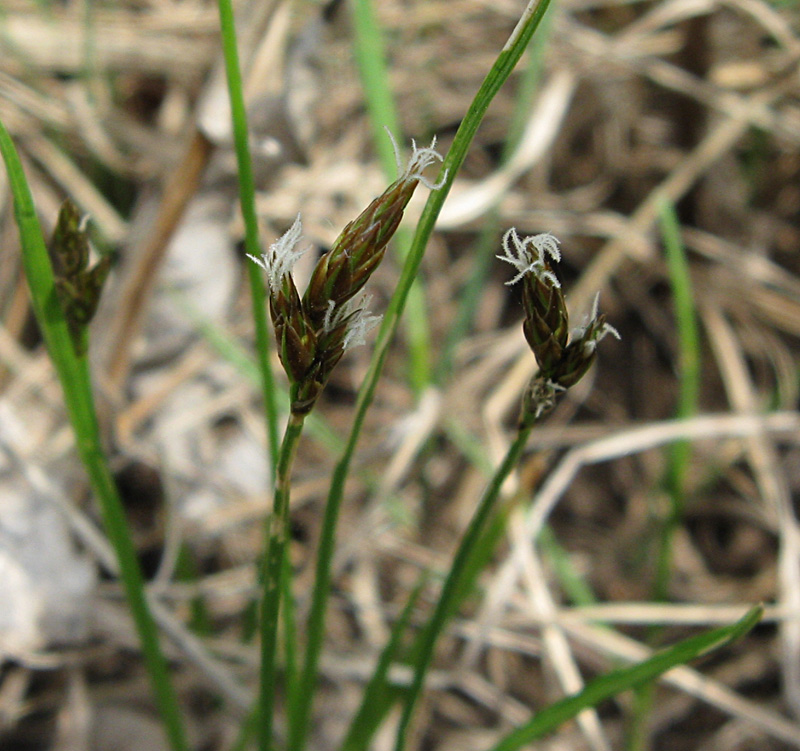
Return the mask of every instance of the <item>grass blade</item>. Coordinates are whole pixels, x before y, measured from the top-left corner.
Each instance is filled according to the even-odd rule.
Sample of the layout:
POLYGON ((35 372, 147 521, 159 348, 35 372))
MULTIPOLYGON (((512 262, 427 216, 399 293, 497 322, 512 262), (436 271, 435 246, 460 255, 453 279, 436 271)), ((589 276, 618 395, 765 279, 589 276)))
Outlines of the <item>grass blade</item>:
MULTIPOLYGON (((679 340, 678 369, 679 377, 679 393, 676 417, 680 419, 693 416, 697 413, 700 383, 700 369, 701 365, 700 344, 693 291, 685 250, 681 237, 679 221, 673 205, 665 201, 660 206, 661 228, 673 297, 679 340)), ((672 446, 667 477, 668 489, 673 496, 683 497, 684 483, 691 449, 689 442, 678 442, 672 446)))
POLYGON ((405 703, 396 738, 395 750, 400 751, 404 748, 414 711, 423 687, 426 674, 432 660, 435 646, 447 622, 454 612, 465 590, 464 584, 474 567, 469 564, 474 556, 480 553, 479 545, 500 493, 501 486, 517 464, 530 434, 531 428, 527 427, 519 430, 504 459, 494 474, 479 503, 456 553, 434 610, 423 632, 419 643, 420 649, 416 659, 414 676, 405 703))
POLYGON ((412 592, 400 617, 393 627, 390 638, 381 655, 373 675, 363 691, 362 702, 351 723, 341 747, 341 751, 366 751, 373 736, 382 722, 398 693, 388 682, 388 673, 392 663, 396 659, 400 649, 402 638, 406 630, 414 608, 423 589, 427 577, 423 576, 421 580, 412 592))
MULTIPOLYGON (((247 121, 236 41, 236 35, 231 0, 219 0, 220 27, 231 111, 234 143, 237 161, 241 209, 245 227, 245 247, 248 254, 258 257, 260 253, 255 205, 255 188, 249 149, 247 121)), ((277 399, 269 354, 271 350, 269 328, 267 321, 265 285, 258 267, 252 263, 247 263, 252 305, 252 313, 256 335, 256 350, 261 379, 262 394, 266 418, 270 459, 270 470, 273 477, 278 460, 279 438, 277 399)))
MULTIPOLYGON (((673 204, 665 199, 659 205, 662 239, 664 244, 678 332, 678 369, 679 390, 676 418, 689 418, 697 413, 700 378, 700 345, 690 273, 681 237, 679 220, 673 204)), ((669 501, 667 514, 658 533, 655 576, 652 598, 655 602, 667 600, 675 533, 682 522, 685 502, 685 480, 691 453, 691 444, 687 441, 678 441, 668 448, 666 470, 662 485, 669 501)), ((637 693, 629 736, 628 748, 632 751, 648 747, 647 719, 652 711, 653 697, 652 686, 645 686, 637 693)), ((653 643, 661 629, 651 629, 648 640, 653 643)))
POLYGON ((611 672, 588 683, 581 692, 556 703, 539 712, 531 721, 509 734, 488 751, 514 751, 554 730, 564 722, 574 717, 584 709, 595 707, 601 702, 620 693, 653 680, 671 668, 682 665, 710 651, 724 647, 742 637, 758 623, 763 614, 763 607, 753 607, 739 622, 689 638, 656 654, 643 662, 611 672))
MULTIPOLYGON (((442 385, 451 374, 455 352, 459 343, 469 332, 495 256, 498 236, 502 233, 500 221, 497 211, 493 209, 485 218, 479 235, 468 252, 474 260, 466 283, 458 295, 459 302, 457 312, 448 332, 437 360, 437 365, 433 376, 436 383, 442 385)), ((544 16, 537 33, 530 45, 528 63, 519 82, 519 90, 514 102, 514 107, 500 162, 501 167, 507 163, 522 136, 533 105, 544 63, 544 52, 549 41, 552 15, 544 16)))
POLYGON ((301 751, 310 717, 311 704, 325 629, 325 611, 328 597, 337 523, 347 477, 367 411, 370 405, 411 287, 416 276, 437 217, 478 128, 492 100, 516 65, 547 10, 550 0, 531 0, 515 29, 479 89, 456 134, 452 145, 444 161, 441 173, 445 178, 441 188, 431 192, 419 222, 395 292, 391 299, 378 334, 370 364, 356 402, 354 421, 342 456, 334 470, 325 511, 316 567, 315 581, 309 618, 307 651, 299 690, 300 696, 305 697, 306 707, 291 720, 301 735, 289 746, 292 751, 301 751))
POLYGON ((76 446, 100 505, 105 527, 118 561, 119 573, 141 644, 156 701, 171 748, 175 751, 186 751, 188 747, 178 706, 178 702, 159 643, 158 632, 147 602, 143 579, 134 545, 129 532, 122 503, 102 449, 86 356, 77 357, 67 323, 57 297, 53 270, 28 184, 14 144, 4 125, 0 122, 0 150, 7 169, 22 246, 23 263, 35 314, 62 386, 65 404, 76 439, 76 446))

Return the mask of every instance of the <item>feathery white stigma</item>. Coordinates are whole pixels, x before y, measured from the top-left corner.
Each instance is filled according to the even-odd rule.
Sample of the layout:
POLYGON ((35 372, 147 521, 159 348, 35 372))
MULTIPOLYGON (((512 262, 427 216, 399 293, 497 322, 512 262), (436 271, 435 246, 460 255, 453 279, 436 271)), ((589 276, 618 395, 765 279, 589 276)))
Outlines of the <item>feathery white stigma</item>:
POLYGON ((280 238, 270 245, 268 250, 259 258, 248 254, 249 258, 267 272, 270 292, 276 294, 280 291, 284 275, 289 273, 299 258, 307 251, 308 247, 298 250, 294 249, 302 236, 302 225, 299 213, 293 224, 280 238))
POLYGON ((593 331, 591 338, 585 341, 583 346, 586 353, 589 354, 594 351, 599 341, 609 334, 620 340, 621 336, 615 327, 606 322, 594 329, 599 315, 599 300, 600 292, 595 295, 590 313, 584 317, 582 324, 571 332, 570 337, 572 341, 576 341, 582 338, 591 328, 593 331))
POLYGON ((400 180, 418 180, 430 190, 437 190, 443 186, 447 177, 447 170, 438 182, 434 183, 422 174, 426 168, 437 161, 442 162, 444 157, 435 149, 436 141, 435 135, 429 147, 417 147, 416 142, 412 138, 412 153, 404 169, 403 167, 398 144, 390 130, 385 128, 393 147, 398 174, 400 180))
POLYGON ((547 267, 546 259, 548 255, 556 262, 560 261, 561 255, 558 247, 559 243, 558 239, 550 233, 544 233, 520 238, 515 228, 511 227, 503 236, 502 243, 504 254, 496 257, 511 264, 518 272, 516 276, 505 284, 510 286, 516 283, 526 275, 530 273, 543 281, 549 281, 554 287, 559 288, 560 284, 557 278, 547 267))
POLYGON ((342 342, 344 351, 365 344, 365 335, 382 320, 382 316, 371 315, 368 309, 372 299, 372 295, 362 295, 349 300, 337 309, 333 301, 329 302, 323 321, 323 330, 329 332, 346 320, 346 328, 342 342))
POLYGON ((368 309, 372 296, 362 297, 358 304, 359 306, 354 312, 348 326, 343 342, 343 348, 346 351, 354 347, 364 345, 366 334, 374 328, 382 319, 382 315, 371 315, 368 309))

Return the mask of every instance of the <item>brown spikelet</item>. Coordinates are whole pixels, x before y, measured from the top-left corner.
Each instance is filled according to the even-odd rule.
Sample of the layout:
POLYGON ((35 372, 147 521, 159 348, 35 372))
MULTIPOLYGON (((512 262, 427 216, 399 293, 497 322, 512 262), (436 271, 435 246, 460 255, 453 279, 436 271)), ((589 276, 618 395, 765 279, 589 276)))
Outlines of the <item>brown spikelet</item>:
POLYGON ((290 381, 292 414, 306 415, 312 408, 335 366, 348 348, 363 340, 364 333, 377 319, 367 314, 366 303, 358 302, 358 297, 370 277, 382 260, 388 243, 400 224, 406 207, 420 181, 433 188, 420 173, 428 165, 441 157, 433 149, 435 143, 431 147, 414 151, 405 172, 343 229, 330 250, 317 261, 304 296, 300 297, 290 273, 292 264, 303 253, 294 250, 302 229, 298 218, 289 230, 260 258, 250 257, 269 274, 270 308, 280 359, 290 381))
POLYGON ((524 335, 539 365, 539 371, 529 384, 524 395, 520 419, 521 426, 529 426, 553 407, 559 395, 578 382, 586 373, 596 358, 596 345, 608 332, 619 339, 619 334, 597 311, 597 297, 584 325, 570 334, 568 310, 561 286, 548 259, 559 260, 558 241, 548 234, 520 238, 512 227, 503 237, 504 255, 498 257, 514 266, 518 273, 511 283, 523 281, 524 335))
POLYGON ((318 324, 324 319, 331 299, 337 307, 347 302, 359 293, 382 260, 388 243, 399 225, 405 209, 418 183, 417 179, 401 178, 370 203, 366 209, 343 229, 329 252, 322 257, 315 268, 303 299, 303 304, 309 319, 318 324))

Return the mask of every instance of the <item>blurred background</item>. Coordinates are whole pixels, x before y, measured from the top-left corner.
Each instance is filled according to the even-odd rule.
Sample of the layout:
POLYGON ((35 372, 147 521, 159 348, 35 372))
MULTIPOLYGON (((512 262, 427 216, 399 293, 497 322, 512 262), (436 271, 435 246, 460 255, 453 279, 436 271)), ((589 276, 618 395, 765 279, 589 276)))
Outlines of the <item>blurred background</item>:
MULTIPOLYGON (((489 474, 513 435, 521 394, 536 365, 522 335, 520 295, 507 265, 496 260, 503 231, 552 232, 561 240, 560 276, 577 326, 595 297, 622 338, 603 341, 595 368, 534 431, 517 479, 508 484, 496 554, 441 647, 415 730, 414 748, 476 751, 589 678, 702 628, 735 620, 754 602, 768 603, 767 618, 746 640, 646 692, 600 705, 598 721, 571 722, 536 748, 749 751, 800 748, 800 423, 797 410, 800 321, 800 16, 792 0, 555 0, 530 50, 492 104, 441 214, 365 428, 344 504, 312 747, 336 749, 377 657, 422 569, 434 572, 413 622, 421 623, 489 474)), ((0 13, 0 117, 18 145, 46 233, 67 196, 88 215, 96 252, 113 255, 113 269, 92 329, 91 356, 103 430, 145 572, 163 609, 169 657, 197 750, 230 749, 255 688, 259 652, 253 641, 255 574, 270 497, 263 409, 259 399, 227 94, 221 60, 216 3, 203 0, 4 1, 0 13)), ((5 171, 0 175, 0 749, 154 751, 164 748, 129 614, 109 568, 109 547, 76 454, 56 381, 31 313, 5 171)), ((299 286, 342 228, 393 180, 380 167, 384 123, 367 105, 358 64, 351 2, 236 2, 263 247, 302 214, 307 253, 297 270, 299 286)), ((437 136, 442 154, 525 6, 520 0, 380 0, 376 5, 404 152, 437 136)), ((310 422, 295 466, 292 551, 298 615, 305 614, 327 481, 345 440, 371 349, 369 344, 345 355, 310 422)), ((402 266, 402 236, 370 283, 373 313, 385 310, 402 266)), ((426 198, 421 187, 406 214, 410 233, 426 198)))

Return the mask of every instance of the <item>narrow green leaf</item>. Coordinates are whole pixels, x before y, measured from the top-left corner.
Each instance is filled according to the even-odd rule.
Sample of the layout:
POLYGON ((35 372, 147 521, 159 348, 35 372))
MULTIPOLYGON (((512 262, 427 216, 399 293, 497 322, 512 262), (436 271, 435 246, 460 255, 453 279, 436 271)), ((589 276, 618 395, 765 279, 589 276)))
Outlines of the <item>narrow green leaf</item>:
POLYGON ((552 731, 585 709, 598 706, 601 702, 622 692, 639 686, 656 678, 672 668, 686 663, 710 651, 724 647, 742 637, 758 623, 763 614, 763 607, 755 606, 741 620, 733 624, 692 637, 658 653, 643 662, 611 672, 588 683, 581 692, 558 702, 540 711, 532 720, 505 737, 488 751, 514 751, 552 731))
POLYGON ((372 738, 382 722, 393 702, 397 698, 398 692, 388 681, 388 672, 399 653, 403 636, 407 628, 414 608, 426 582, 427 576, 423 576, 412 592, 400 617, 394 625, 389 639, 381 655, 371 679, 364 688, 361 704, 352 721, 341 747, 341 751, 366 751, 372 738))
POLYGON ((517 464, 530 434, 531 427, 520 429, 484 492, 457 550, 433 612, 419 640, 420 651, 416 657, 414 676, 406 698, 396 737, 395 751, 403 750, 416 705, 422 691, 426 674, 432 660, 435 646, 447 622, 451 618, 460 599, 465 592, 464 585, 473 570, 470 564, 474 556, 481 554, 480 545, 486 532, 486 528, 494 510, 502 485, 517 464))
MULTIPOLYGON (((234 144, 237 161, 241 210, 245 226, 245 247, 248 254, 259 257, 258 227, 255 206, 255 188, 249 149, 247 118, 238 55, 233 10, 231 0, 218 0, 221 36, 231 110, 234 144)), ((269 329, 267 321, 265 285, 259 268, 253 262, 247 264, 251 296, 251 311, 256 332, 256 353, 261 379, 262 395, 266 418, 268 443, 270 454, 270 470, 273 474, 278 461, 279 435, 277 401, 273 373, 269 359, 271 348, 269 329)))
POLYGON ((117 557, 119 573, 141 644, 145 662, 168 739, 173 751, 186 751, 188 747, 174 689, 159 643, 158 632, 147 602, 142 575, 119 495, 102 448, 92 392, 87 359, 83 341, 76 352, 68 323, 58 297, 55 276, 27 181, 14 144, 4 125, 0 122, 0 152, 5 163, 14 202, 15 217, 21 237, 23 263, 35 314, 62 387, 65 404, 76 439, 76 446, 100 505, 106 530, 117 557))
MULTIPOLYGON (((397 178, 394 149, 384 129, 389 130, 400 144, 403 140, 392 91, 382 33, 372 0, 353 0, 353 18, 355 55, 364 92, 375 145, 386 177, 391 182, 397 178)), ((411 385, 416 394, 420 394, 431 380, 431 361, 430 328, 427 314, 424 288, 420 279, 415 279, 411 289, 405 315, 409 350, 409 372, 411 385)), ((395 236, 395 245, 399 259, 405 260, 411 243, 411 235, 402 227, 395 236)))

